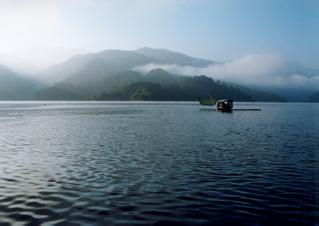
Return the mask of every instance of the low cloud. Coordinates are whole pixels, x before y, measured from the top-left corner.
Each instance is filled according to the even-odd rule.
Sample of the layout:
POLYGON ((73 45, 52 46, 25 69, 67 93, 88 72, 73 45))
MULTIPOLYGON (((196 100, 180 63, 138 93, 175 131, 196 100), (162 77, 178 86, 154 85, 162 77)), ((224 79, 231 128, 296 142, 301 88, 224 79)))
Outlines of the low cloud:
POLYGON ((138 66, 132 69, 140 72, 145 73, 157 68, 160 68, 174 74, 187 75, 187 76, 204 75, 220 80, 228 82, 233 82, 245 85, 281 87, 302 88, 319 89, 319 74, 315 74, 311 76, 306 76, 298 71, 295 72, 290 68, 294 66, 281 57, 276 55, 249 55, 239 59, 219 64, 213 64, 203 67, 183 66, 175 64, 156 64, 154 63, 138 66))

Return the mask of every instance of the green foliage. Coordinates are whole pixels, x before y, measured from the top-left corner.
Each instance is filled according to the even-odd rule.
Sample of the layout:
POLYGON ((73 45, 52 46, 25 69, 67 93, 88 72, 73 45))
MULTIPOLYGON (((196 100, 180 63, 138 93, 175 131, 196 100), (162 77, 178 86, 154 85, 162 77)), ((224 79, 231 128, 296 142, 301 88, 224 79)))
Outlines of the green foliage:
POLYGON ((55 101, 64 100, 80 100, 82 99, 81 96, 74 91, 75 87, 70 84, 65 83, 61 83, 54 86, 38 91, 35 96, 37 100, 57 100, 55 101))
POLYGON ((213 79, 203 76, 189 77, 172 75, 165 71, 160 69, 157 69, 144 76, 142 76, 135 82, 131 84, 114 91, 104 93, 96 98, 99 100, 130 100, 134 99, 143 100, 156 100, 189 101, 195 101, 203 97, 213 96, 217 98, 233 98, 240 101, 248 101, 252 99, 249 96, 236 88, 222 84, 217 84, 213 79))
POLYGON ((150 92, 145 88, 142 88, 135 90, 135 92, 131 95, 129 99, 132 100, 148 100, 152 98, 150 97, 152 97, 150 92))
POLYGON ((204 99, 200 99, 199 101, 201 105, 210 106, 214 106, 216 104, 217 100, 212 98, 202 98, 204 99))
POLYGON ((54 86, 43 90, 37 93, 37 98, 43 100, 78 100, 82 99, 111 100, 141 100, 174 101, 196 101, 201 98, 212 97, 219 99, 227 98, 237 101, 259 101, 260 96, 265 96, 270 100, 277 100, 275 97, 258 91, 248 93, 238 87, 219 82, 205 76, 197 76, 193 77, 187 76, 173 75, 162 69, 156 69, 151 71, 147 74, 143 75, 135 71, 125 71, 102 77, 100 80, 95 79, 91 81, 79 82, 73 82, 70 80, 67 82, 57 84, 54 86))

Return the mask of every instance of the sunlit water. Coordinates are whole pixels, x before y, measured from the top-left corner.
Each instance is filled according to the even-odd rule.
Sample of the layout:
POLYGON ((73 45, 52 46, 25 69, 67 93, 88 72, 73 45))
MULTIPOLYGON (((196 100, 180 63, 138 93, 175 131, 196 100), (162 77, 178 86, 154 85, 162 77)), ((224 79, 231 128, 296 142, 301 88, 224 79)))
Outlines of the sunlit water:
POLYGON ((261 108, 261 111, 235 111, 229 114, 216 112, 200 106, 196 103, 154 103, 60 102, 0 102, 0 225, 12 224, 47 225, 69 225, 73 224, 90 225, 262 225, 318 225, 318 190, 319 104, 303 104, 245 103, 237 104, 234 108, 261 108))

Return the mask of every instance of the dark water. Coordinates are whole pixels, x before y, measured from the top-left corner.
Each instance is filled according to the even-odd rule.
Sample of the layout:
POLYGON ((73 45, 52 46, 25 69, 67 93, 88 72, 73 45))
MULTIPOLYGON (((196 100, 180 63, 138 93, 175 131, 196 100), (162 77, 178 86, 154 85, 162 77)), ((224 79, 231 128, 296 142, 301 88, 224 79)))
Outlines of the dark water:
POLYGON ((42 225, 70 225, 74 224, 89 225, 173 225, 315 225, 319 222, 318 199, 319 104, 243 104, 235 107, 262 108, 260 112, 245 111, 228 114, 204 109, 195 103, 179 104, 101 103, 88 102, 78 103, 0 102, 0 225, 13 224, 42 225))

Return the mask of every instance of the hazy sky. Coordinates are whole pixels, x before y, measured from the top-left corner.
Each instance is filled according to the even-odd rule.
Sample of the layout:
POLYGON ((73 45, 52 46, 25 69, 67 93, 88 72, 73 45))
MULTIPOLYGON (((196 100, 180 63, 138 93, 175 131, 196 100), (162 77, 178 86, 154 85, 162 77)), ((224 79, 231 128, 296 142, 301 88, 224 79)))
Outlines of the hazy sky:
POLYGON ((181 0, 54 0, 0 0, 0 52, 4 52, 18 48, 39 45, 86 49, 93 51, 112 48, 123 49, 134 49, 144 46, 170 49, 183 52, 190 55, 215 60, 228 60, 251 54, 280 54, 305 65, 319 68, 319 0, 181 0))

